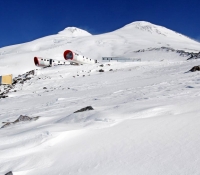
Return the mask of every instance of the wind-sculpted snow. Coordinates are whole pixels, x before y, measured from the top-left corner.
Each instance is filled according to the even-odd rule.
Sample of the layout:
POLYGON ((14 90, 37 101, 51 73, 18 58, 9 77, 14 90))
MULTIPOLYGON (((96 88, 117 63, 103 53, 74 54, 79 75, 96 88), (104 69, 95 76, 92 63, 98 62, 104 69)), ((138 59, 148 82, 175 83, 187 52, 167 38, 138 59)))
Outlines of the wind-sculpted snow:
POLYGON ((110 62, 97 65, 71 66, 59 66, 37 70, 30 80, 15 85, 13 91, 8 93, 8 98, 0 99, 0 122, 6 122, 15 121, 17 117, 23 114, 30 116, 40 116, 39 120, 32 122, 25 122, 0 129, 0 175, 11 171, 15 174, 25 175, 46 174, 131 174, 199 174, 200 153, 199 124, 199 93, 200 83, 198 72, 185 73, 193 66, 198 65, 198 60, 189 61, 180 61, 179 56, 173 59, 161 61, 152 61, 121 63, 110 62), (77 113, 74 112, 87 106, 92 106, 94 110, 77 113), (105 72, 98 72, 101 68, 105 72))

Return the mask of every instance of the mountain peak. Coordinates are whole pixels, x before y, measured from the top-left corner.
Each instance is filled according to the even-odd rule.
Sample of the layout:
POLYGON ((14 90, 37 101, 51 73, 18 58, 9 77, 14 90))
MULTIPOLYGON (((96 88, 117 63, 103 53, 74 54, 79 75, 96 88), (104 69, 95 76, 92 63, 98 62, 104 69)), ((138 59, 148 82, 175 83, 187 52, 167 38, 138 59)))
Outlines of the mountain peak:
POLYGON ((140 32, 139 31, 147 33, 163 35, 163 36, 172 37, 185 37, 185 36, 181 34, 171 30, 165 27, 153 24, 149 22, 143 21, 136 21, 126 25, 119 30, 125 30, 123 29, 128 30, 134 31, 133 30, 136 32, 136 31, 140 32))
POLYGON ((133 22, 124 26, 123 28, 126 27, 144 27, 149 26, 153 27, 154 26, 158 26, 156 25, 155 25, 149 22, 145 21, 137 21, 133 22))
POLYGON ((61 30, 58 34, 63 35, 70 37, 74 37, 85 36, 90 36, 92 35, 88 32, 79 28, 75 27, 69 27, 65 28, 62 32, 61 30))
POLYGON ((146 21, 136 21, 134 22, 133 22, 127 25, 138 25, 142 26, 151 25, 155 25, 151 23, 146 21))

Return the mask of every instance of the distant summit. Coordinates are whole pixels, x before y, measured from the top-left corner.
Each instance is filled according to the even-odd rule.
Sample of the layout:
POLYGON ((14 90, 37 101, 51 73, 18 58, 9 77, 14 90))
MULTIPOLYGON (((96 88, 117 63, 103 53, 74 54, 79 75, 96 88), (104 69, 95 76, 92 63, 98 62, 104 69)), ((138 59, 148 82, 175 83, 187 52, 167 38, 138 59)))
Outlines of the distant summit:
POLYGON ((139 26, 137 25, 142 26, 153 25, 155 25, 151 23, 146 21, 135 21, 131 23, 126 25, 126 26, 131 25, 136 25, 139 26))
POLYGON ((171 30, 165 27, 153 24, 149 22, 143 21, 137 21, 126 25, 120 29, 118 30, 131 30, 135 32, 139 31, 146 32, 153 34, 157 34, 162 35, 168 37, 176 37, 174 38, 187 37, 181 34, 171 30))
POLYGON ((67 36, 68 37, 74 37, 85 36, 89 36, 93 35, 88 32, 79 28, 73 27, 68 27, 66 28, 62 31, 61 30, 58 34, 67 36))

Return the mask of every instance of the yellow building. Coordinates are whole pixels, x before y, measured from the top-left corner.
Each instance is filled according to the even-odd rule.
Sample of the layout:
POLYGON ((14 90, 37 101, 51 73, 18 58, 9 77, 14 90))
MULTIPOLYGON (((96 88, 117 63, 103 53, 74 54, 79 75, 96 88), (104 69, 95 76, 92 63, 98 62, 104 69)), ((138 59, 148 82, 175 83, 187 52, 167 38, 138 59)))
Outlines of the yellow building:
POLYGON ((8 75, 0 76, 0 84, 7 84, 11 85, 12 83, 12 74, 8 75))

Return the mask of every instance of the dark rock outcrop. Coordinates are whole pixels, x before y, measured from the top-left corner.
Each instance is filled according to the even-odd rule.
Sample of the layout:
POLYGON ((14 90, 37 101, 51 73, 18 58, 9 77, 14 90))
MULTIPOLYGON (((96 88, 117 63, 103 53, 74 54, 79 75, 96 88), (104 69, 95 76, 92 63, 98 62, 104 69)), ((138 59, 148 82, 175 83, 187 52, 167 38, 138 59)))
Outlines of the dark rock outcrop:
POLYGON ((0 99, 3 98, 5 98, 9 96, 5 95, 0 94, 0 99))
POLYGON ((200 64, 199 66, 195 66, 190 70, 188 70, 192 72, 199 71, 200 71, 200 64))
POLYGON ((10 85, 1 85, 1 87, 3 87, 0 92, 1 92, 0 95, 0 99, 3 98, 9 97, 5 94, 8 94, 9 92, 13 87, 10 85))
POLYGON ((35 73, 35 71, 33 70, 30 71, 25 73, 14 78, 13 81, 12 85, 14 85, 18 83, 21 83, 22 84, 28 80, 30 80, 35 73))
POLYGON ((100 69, 99 72, 104 72, 104 70, 102 69, 100 69))
POLYGON ((188 60, 193 59, 199 59, 200 57, 200 51, 199 53, 187 52, 183 50, 176 50, 172 48, 168 47, 161 47, 159 48, 150 48, 141 50, 133 51, 136 53, 140 52, 153 51, 160 51, 173 52, 177 53, 181 56, 184 57, 188 57, 187 61, 188 60))
POLYGON ((200 57, 200 52, 198 53, 190 53, 190 56, 189 54, 190 57, 186 60, 195 59, 199 59, 200 57))
POLYGON ((74 112, 74 113, 83 112, 85 111, 94 110, 92 106, 88 106, 86 107, 81 109, 74 112))
POLYGON ((13 175, 12 171, 9 172, 4 175, 13 175))
POLYGON ((32 118, 25 115, 20 115, 18 119, 13 122, 3 122, 4 125, 0 128, 4 128, 9 126, 20 122, 35 121, 39 119, 39 116, 35 117, 32 117, 32 118))

